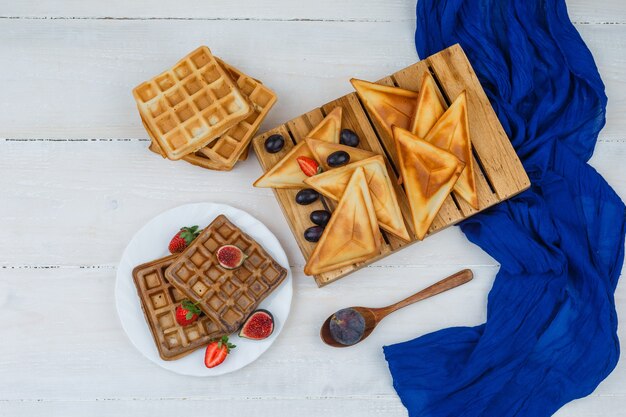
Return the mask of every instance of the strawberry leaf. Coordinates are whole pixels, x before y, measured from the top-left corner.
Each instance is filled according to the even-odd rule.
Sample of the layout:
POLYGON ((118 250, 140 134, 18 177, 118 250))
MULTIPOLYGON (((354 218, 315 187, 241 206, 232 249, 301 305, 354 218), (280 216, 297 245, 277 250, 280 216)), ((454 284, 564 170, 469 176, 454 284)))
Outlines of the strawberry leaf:
POLYGON ((181 304, 182 308, 183 308, 187 310, 191 313, 200 315, 201 311, 197 305, 188 300, 184 300, 181 304))

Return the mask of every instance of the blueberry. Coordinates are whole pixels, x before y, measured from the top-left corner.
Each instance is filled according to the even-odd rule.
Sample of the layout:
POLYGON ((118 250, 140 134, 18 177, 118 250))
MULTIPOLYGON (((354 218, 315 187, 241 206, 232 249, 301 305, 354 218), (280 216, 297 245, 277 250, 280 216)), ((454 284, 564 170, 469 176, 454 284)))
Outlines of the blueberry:
POLYGON ((357 147, 360 141, 358 135, 353 131, 349 129, 346 128, 341 130, 340 137, 340 143, 347 146, 353 147, 357 147))
POLYGON ((324 230, 324 228, 320 226, 313 226, 308 228, 307 228, 304 233, 304 239, 310 242, 318 242, 324 230))
POLYGON ((285 140, 283 136, 279 134, 273 134, 266 139, 264 144, 265 150, 269 153, 276 153, 283 149, 285 142, 285 140))
POLYGON ((324 210, 315 210, 310 214, 310 218, 311 222, 319 226, 325 227, 329 221, 331 216, 331 212, 324 210))
POLYGON ((297 204, 304 205, 308 205, 314 202, 319 199, 319 193, 312 189, 304 189, 299 191, 296 195, 295 200, 297 204))
POLYGON ((333 167, 339 167, 349 163, 350 159, 350 155, 347 152, 343 151, 335 151, 328 156, 327 161, 328 166, 333 167))

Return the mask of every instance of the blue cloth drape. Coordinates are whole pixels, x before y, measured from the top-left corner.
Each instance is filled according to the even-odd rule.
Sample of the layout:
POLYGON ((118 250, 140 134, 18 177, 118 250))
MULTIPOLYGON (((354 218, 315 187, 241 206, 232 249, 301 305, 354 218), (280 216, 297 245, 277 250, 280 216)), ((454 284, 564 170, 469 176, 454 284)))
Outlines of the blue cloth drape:
POLYGON ((462 45, 532 181, 531 189, 464 222, 461 227, 467 237, 502 264, 488 299, 487 322, 479 326, 450 328, 384 348, 395 388, 412 417, 510 416, 547 417, 569 401, 588 395, 615 367, 619 354, 616 315, 613 296, 624 258, 624 204, 602 177, 586 163, 593 151, 597 136, 605 121, 606 95, 592 56, 568 18, 564 0, 418 0, 416 42, 418 54, 423 58, 457 42, 462 45))

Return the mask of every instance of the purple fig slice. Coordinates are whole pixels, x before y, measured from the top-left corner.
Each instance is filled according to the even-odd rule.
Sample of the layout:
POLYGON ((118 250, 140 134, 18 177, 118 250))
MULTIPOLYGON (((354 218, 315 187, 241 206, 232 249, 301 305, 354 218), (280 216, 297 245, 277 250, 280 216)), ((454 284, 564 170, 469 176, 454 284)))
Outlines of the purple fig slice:
POLYGON ((235 269, 240 267, 243 263, 247 257, 239 247, 232 245, 224 245, 219 248, 216 253, 216 257, 219 263, 223 268, 228 269, 235 269))
POLYGON ((262 340, 268 337, 273 333, 274 327, 274 320, 272 315, 268 310, 258 309, 252 313, 244 323, 239 333, 239 336, 245 338, 255 340, 262 340))

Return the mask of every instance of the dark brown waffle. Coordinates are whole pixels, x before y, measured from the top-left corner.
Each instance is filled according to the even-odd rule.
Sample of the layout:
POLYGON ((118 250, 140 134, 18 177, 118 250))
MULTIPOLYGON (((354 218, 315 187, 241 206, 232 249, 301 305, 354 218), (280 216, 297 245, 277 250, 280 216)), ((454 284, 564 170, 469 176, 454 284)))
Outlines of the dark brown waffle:
POLYGON ((219 215, 172 264, 164 273, 167 280, 198 305, 206 315, 218 323, 225 334, 235 332, 249 315, 259 304, 269 294, 283 281, 287 274, 286 269, 281 266, 256 242, 233 224, 225 216, 219 215), (227 244, 238 246, 248 256, 241 267, 231 270, 222 268, 217 261, 215 255, 218 248, 227 244))
POLYGON ((173 360, 184 356, 208 344, 212 339, 220 337, 225 334, 213 320, 204 314, 193 324, 183 327, 176 322, 175 315, 175 309, 186 297, 164 278, 164 272, 176 258, 176 256, 169 256, 136 267, 133 271, 133 277, 141 303, 143 311, 158 349, 160 357, 165 360, 173 360))

